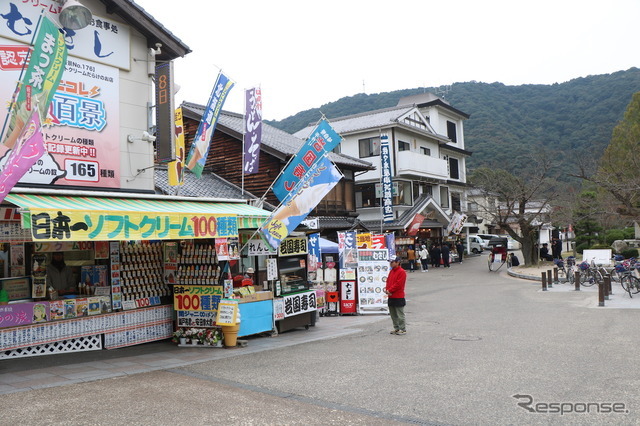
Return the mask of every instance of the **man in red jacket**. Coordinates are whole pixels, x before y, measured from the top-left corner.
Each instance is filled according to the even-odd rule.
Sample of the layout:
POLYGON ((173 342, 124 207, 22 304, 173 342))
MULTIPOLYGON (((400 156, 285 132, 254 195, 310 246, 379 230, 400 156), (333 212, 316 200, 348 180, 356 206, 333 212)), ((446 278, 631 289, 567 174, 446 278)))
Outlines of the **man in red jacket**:
POLYGON ((405 295, 406 272, 401 266, 401 258, 395 257, 390 260, 391 269, 387 278, 385 292, 388 296, 388 305, 391 318, 393 323, 394 329, 390 334, 401 335, 406 334, 406 329, 404 307, 406 303, 405 295))

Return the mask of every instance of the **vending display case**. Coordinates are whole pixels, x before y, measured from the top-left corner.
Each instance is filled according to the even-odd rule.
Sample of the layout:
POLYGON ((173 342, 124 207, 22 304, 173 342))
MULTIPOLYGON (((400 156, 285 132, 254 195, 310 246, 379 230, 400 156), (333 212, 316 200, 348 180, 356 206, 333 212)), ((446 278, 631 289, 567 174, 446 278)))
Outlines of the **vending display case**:
POLYGON ((306 255, 304 256, 295 256, 279 258, 279 266, 281 289, 281 295, 285 295, 309 289, 309 283, 307 278, 306 261, 306 255))

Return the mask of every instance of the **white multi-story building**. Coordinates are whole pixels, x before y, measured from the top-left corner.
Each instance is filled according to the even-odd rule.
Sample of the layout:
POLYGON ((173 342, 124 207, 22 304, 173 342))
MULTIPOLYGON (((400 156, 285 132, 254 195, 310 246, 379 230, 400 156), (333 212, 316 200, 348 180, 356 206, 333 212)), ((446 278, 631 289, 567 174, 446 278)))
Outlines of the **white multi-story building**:
MULTIPOLYGON (((371 162, 377 169, 356 175, 355 199, 360 221, 369 222, 374 230, 381 219, 381 192, 380 135, 388 135, 391 151, 391 169, 393 184, 394 221, 384 225, 384 229, 403 229, 411 222, 417 212, 427 217, 420 228, 431 229, 431 237, 443 236, 435 230, 446 227, 453 212, 466 212, 466 159, 472 153, 465 149, 463 123, 469 115, 453 107, 446 101, 430 93, 401 98, 397 106, 354 115, 330 119, 330 124, 344 139, 340 146, 341 153, 371 162)), ((295 133, 300 137, 306 137, 311 130, 312 126, 295 133)))

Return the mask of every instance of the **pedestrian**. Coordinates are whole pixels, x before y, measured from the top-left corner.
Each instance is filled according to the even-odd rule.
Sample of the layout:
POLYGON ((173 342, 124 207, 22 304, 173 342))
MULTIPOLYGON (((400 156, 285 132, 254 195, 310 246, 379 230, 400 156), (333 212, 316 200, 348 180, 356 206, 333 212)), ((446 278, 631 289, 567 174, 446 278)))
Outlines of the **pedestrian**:
POLYGON ((72 269, 67 265, 66 265, 63 252, 54 252, 51 257, 51 261, 46 268, 46 275, 47 287, 52 288, 58 292, 58 295, 62 295, 76 292, 72 269))
POLYGON ((450 249, 449 245, 446 243, 442 245, 441 252, 442 259, 443 261, 442 263, 446 269, 450 267, 449 260, 450 262, 450 249))
POLYGON ((464 251, 464 247, 461 241, 458 241, 456 245, 456 250, 458 255, 458 259, 459 263, 462 263, 463 259, 464 251))
POLYGON ((407 251, 407 259, 409 263, 409 268, 411 272, 414 272, 416 260, 416 253, 413 245, 410 245, 407 251))
POLYGON ((406 335, 406 328, 404 308, 406 304, 405 296, 406 272, 400 265, 402 260, 398 257, 395 257, 390 260, 390 265, 391 269, 388 275, 386 283, 385 292, 388 297, 388 306, 393 325, 393 330, 390 334, 401 335, 406 335))
POLYGON ((558 238, 553 237, 551 244, 552 255, 553 259, 562 259, 561 253, 562 251, 562 241, 558 238))
POLYGON ((428 268, 429 252, 426 247, 426 245, 422 245, 420 252, 419 251, 420 260, 422 267, 422 272, 428 272, 428 268))
POLYGON ((441 254, 442 254, 441 247, 439 243, 437 243, 434 249, 434 253, 432 261, 435 267, 440 267, 442 257, 441 254))

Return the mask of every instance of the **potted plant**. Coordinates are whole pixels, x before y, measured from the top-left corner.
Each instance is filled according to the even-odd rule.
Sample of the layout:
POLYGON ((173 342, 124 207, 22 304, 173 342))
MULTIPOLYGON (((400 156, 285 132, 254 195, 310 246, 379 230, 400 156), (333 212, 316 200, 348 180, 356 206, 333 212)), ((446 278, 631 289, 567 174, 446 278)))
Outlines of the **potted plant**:
POLYGON ((192 346, 193 345, 197 345, 199 343, 198 336, 199 330, 195 328, 192 328, 187 331, 187 332, 190 337, 192 346))
POLYGON ((203 343, 207 345, 219 347, 221 346, 222 338, 221 333, 219 329, 207 329, 204 342, 203 343))
POLYGON ((186 343, 186 333, 184 328, 178 328, 175 332, 174 330, 172 341, 181 345, 185 345, 186 343))

